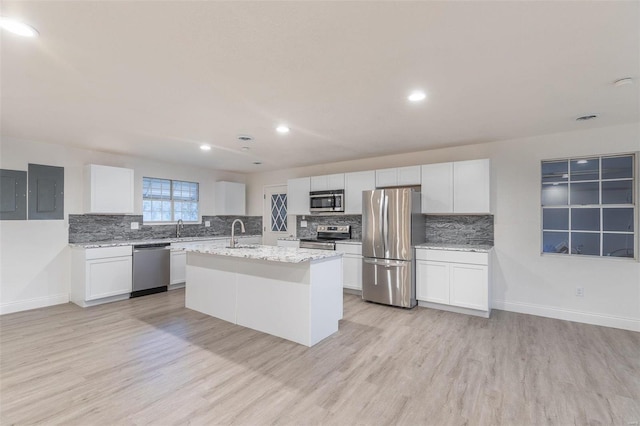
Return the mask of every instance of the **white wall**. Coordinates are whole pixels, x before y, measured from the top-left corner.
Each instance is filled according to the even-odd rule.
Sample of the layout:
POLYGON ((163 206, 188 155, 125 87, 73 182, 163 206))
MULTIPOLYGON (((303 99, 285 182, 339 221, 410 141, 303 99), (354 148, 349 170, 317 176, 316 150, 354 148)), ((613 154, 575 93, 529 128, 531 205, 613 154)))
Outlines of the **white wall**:
MULTIPOLYGON (((540 161, 545 159, 640 151, 640 126, 635 124, 510 140, 463 147, 449 148, 300 168, 250 175, 248 179, 248 214, 257 215, 262 213, 262 185, 284 183, 288 178, 419 164, 423 164, 479 158, 490 158, 492 163, 492 198, 495 216, 495 240, 492 294, 494 308, 635 330, 640 331, 640 263, 628 260, 548 256, 540 256, 540 161), (577 285, 584 287, 584 297, 574 296, 577 285)), ((636 201, 640 196, 640 191, 636 191, 636 201)))
POLYGON ((141 214, 142 202, 142 176, 148 176, 200 182, 200 215, 214 215, 214 182, 221 180, 244 182, 246 176, 242 174, 216 171, 201 168, 157 162, 146 159, 74 148, 58 145, 2 138, 0 145, 0 169, 27 170, 28 163, 65 167, 65 212, 64 220, 53 221, 0 221, 0 313, 4 313, 67 302, 69 290, 68 214, 83 214, 83 166, 89 163, 130 168, 135 169, 135 198, 136 214, 141 214))

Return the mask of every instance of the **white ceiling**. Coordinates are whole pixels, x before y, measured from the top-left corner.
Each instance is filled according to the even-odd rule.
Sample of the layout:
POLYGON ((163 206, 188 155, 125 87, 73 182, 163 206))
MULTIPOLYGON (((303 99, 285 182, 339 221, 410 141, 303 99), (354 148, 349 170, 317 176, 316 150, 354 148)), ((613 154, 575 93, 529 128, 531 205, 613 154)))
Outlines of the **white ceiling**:
POLYGON ((41 32, 38 39, 25 39, 3 32, 0 36, 2 137, 45 141, 232 171, 253 172, 557 132, 635 122, 640 118, 640 84, 615 88, 611 82, 622 77, 640 78, 640 2, 285 2, 3 1, 2 15, 24 20, 41 32), (416 87, 428 92, 428 101, 411 105, 405 97, 416 87), (256 138, 249 153, 241 152, 237 134, 248 134, 256 138), (287 135, 276 134, 274 126, 286 122, 293 130, 287 135), (598 114, 596 121, 576 122, 578 115, 598 114), (202 142, 216 147, 206 154, 198 148, 202 142))

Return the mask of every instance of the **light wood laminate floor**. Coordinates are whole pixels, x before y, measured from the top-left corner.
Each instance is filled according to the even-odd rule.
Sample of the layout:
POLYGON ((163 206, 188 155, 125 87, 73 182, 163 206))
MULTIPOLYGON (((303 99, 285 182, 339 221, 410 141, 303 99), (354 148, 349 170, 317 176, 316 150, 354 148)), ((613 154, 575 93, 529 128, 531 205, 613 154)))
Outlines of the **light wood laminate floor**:
POLYGON ((179 290, 85 309, 69 304, 0 316, 0 424, 128 425, 217 424, 455 425, 602 424, 629 425, 640 422, 640 333, 498 311, 485 319, 421 308, 408 311, 364 302, 356 296, 345 293, 345 313, 339 332, 311 348, 227 323, 184 308, 184 290, 179 290))

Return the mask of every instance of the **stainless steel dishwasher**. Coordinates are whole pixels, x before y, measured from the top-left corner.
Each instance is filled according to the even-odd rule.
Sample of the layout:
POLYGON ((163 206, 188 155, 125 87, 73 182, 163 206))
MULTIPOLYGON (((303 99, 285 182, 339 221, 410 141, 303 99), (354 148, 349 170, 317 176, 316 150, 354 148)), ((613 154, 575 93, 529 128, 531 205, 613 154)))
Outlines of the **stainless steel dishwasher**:
POLYGON ((136 297, 166 291, 170 281, 170 243, 159 243, 157 244, 145 244, 133 246, 133 285, 131 297, 136 297))

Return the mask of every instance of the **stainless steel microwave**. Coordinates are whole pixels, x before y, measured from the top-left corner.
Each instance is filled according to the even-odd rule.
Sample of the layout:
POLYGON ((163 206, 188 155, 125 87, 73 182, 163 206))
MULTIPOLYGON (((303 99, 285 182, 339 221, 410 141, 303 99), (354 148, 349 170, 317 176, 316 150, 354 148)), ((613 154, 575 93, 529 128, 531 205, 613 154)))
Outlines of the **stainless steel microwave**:
POLYGON ((310 208, 310 212, 314 213, 317 212, 344 212, 344 190, 330 190, 328 191, 314 191, 310 192, 310 200, 309 204, 310 208))

